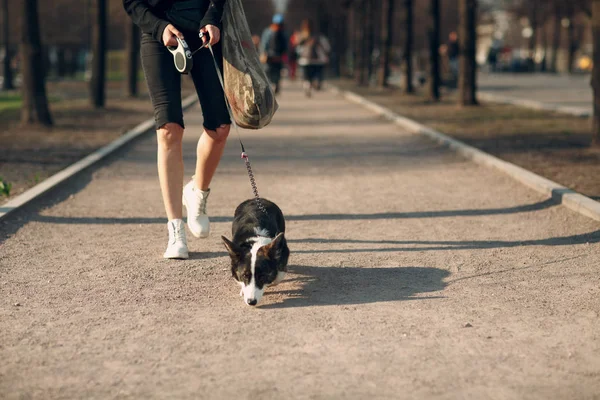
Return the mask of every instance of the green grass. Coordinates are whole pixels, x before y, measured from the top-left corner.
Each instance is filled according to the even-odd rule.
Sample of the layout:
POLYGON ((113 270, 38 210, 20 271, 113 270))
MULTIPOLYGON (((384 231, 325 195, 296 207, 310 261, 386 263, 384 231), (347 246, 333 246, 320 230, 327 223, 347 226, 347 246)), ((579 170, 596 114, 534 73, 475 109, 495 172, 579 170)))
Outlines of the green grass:
POLYGON ((12 93, 0 92, 0 112, 13 110, 17 110, 21 108, 22 100, 21 95, 16 93, 12 93))

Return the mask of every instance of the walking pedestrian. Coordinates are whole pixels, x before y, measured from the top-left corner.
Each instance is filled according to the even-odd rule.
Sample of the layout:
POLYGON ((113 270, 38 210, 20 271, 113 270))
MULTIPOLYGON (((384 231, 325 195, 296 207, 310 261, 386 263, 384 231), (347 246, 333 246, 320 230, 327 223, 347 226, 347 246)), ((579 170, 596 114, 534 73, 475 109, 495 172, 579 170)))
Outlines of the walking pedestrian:
POLYGON ((172 55, 166 46, 178 46, 177 38, 184 39, 193 50, 205 44, 199 37, 200 30, 208 35, 216 57, 222 68, 222 51, 220 43, 220 24, 226 0, 123 0, 124 8, 133 21, 142 30, 141 49, 142 64, 154 111, 158 145, 157 155, 158 173, 163 200, 168 220, 169 243, 163 258, 176 259, 188 259, 188 249, 183 217, 183 202, 186 206, 188 230, 196 237, 208 237, 210 230, 210 222, 206 211, 211 182, 223 153, 231 123, 226 106, 224 95, 209 49, 202 49, 193 56, 193 67, 190 72, 201 106, 204 119, 204 128, 197 145, 195 175, 184 187, 184 167, 182 149, 182 140, 184 133, 184 124, 181 99, 181 74, 175 69, 172 55))
POLYGON ((266 66, 266 70, 268 78, 274 86, 275 94, 279 94, 281 87, 281 74, 284 64, 284 57, 288 48, 288 40, 284 31, 284 20, 282 14, 277 14, 273 16, 272 23, 263 33, 261 41, 261 60, 266 66))
POLYGON ((299 57, 298 64, 303 67, 304 83, 304 90, 307 97, 311 96, 312 89, 320 90, 324 79, 324 67, 329 63, 329 56, 331 49, 329 42, 325 36, 314 31, 312 20, 303 20, 302 25, 300 39, 298 46, 298 50, 299 57))

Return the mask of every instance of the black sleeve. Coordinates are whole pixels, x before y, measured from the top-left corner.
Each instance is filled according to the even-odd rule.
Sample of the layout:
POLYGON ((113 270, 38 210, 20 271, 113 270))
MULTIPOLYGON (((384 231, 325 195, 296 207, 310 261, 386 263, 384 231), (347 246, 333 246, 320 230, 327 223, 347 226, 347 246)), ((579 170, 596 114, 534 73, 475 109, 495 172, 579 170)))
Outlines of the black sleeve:
POLYGON ((226 0, 211 0, 210 5, 204 17, 201 22, 201 28, 207 25, 213 25, 221 28, 221 22, 224 8, 226 0))
POLYGON ((123 0, 123 5, 125 10, 135 24, 140 28, 142 32, 151 34, 156 40, 162 43, 162 35, 164 30, 169 23, 168 21, 159 18, 153 14, 150 8, 145 0, 123 0))

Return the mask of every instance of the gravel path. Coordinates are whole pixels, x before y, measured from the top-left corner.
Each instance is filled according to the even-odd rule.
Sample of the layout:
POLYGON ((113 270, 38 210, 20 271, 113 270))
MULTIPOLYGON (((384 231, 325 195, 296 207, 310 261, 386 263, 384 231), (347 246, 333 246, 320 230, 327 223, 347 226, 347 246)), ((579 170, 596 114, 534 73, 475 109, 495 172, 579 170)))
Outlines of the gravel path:
MULTIPOLYGON (((150 135, 54 191, 0 225, 0 398, 54 398, 359 399, 369 398, 492 399, 600 399, 600 224, 556 205, 499 173, 466 161, 422 137, 407 134, 361 108, 324 92, 307 101, 297 89, 285 88, 276 121, 264 131, 243 133, 262 195, 278 203, 287 218, 291 273, 283 284, 268 291, 259 307, 244 306, 228 271, 228 259, 218 237, 229 234, 234 207, 252 194, 235 139, 231 141, 215 179, 209 207, 214 229, 209 240, 190 239, 191 261, 165 261, 160 258, 166 244, 166 228, 155 169, 155 138, 150 135)), ((191 176, 201 120, 197 106, 187 113, 186 169, 191 176)))

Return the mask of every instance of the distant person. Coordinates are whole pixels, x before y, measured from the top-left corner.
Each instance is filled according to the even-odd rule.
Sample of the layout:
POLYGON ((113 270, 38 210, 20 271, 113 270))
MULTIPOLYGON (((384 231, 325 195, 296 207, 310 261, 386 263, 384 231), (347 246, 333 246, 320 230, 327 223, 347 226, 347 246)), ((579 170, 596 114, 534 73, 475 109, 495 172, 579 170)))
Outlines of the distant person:
POLYGON ((284 31, 284 20, 282 14, 276 14, 272 20, 272 24, 263 33, 261 40, 261 61, 265 64, 268 77, 275 88, 275 93, 278 94, 281 88, 281 74, 284 64, 284 57, 288 48, 288 40, 284 31))
POLYGON ((496 72, 497 70, 497 66, 499 49, 495 46, 491 46, 488 53, 487 60, 491 72, 496 72))
POLYGON ((459 48, 458 37, 457 33, 453 31, 449 35, 449 40, 447 46, 447 55, 451 72, 454 78, 458 78, 459 64, 459 48))
POLYGON ((312 21, 308 20, 303 20, 297 52, 299 56, 298 65, 302 66, 303 70, 304 88, 307 97, 311 96, 312 89, 319 90, 321 89, 324 76, 324 67, 329 63, 329 55, 331 51, 331 47, 326 37, 315 32, 313 26, 312 21))
POLYGON ((260 43, 261 39, 260 36, 256 35, 252 35, 252 40, 256 50, 258 51, 256 52, 260 51, 260 43))
POLYGON ((293 81, 295 80, 297 75, 298 57, 297 48, 299 41, 300 34, 298 31, 294 31, 294 32, 290 37, 289 43, 288 60, 288 67, 290 79, 293 81))

